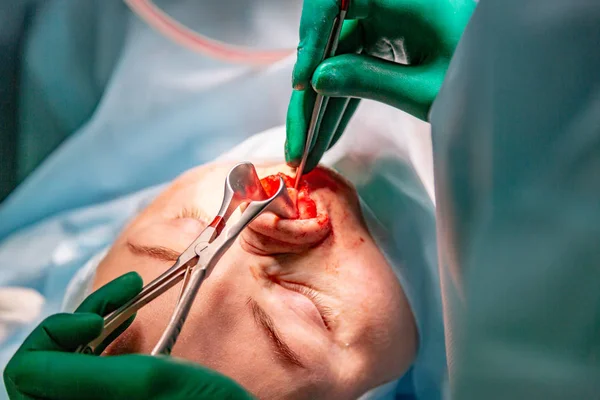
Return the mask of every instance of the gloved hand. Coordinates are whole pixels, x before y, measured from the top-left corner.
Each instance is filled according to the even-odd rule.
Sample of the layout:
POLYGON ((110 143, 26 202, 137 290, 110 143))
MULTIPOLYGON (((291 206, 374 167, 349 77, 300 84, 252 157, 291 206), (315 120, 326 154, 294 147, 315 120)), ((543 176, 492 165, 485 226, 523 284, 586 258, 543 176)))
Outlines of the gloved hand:
MULTIPOLYGON (((73 399, 134 400, 141 399, 251 399, 250 395, 234 382, 218 373, 168 357, 156 357, 141 355, 134 355, 103 357, 72 353, 77 347, 88 343, 100 334, 103 326, 103 316, 114 310, 139 293, 142 287, 141 278, 135 273, 129 273, 113 281, 89 296, 74 314, 56 314, 43 321, 28 337, 6 367, 3 377, 10 399, 47 399, 66 400, 73 399)), ((132 322, 133 317, 114 335, 105 342, 103 348, 132 322)))
POLYGON ((337 54, 342 54, 321 62, 334 18, 338 15, 340 0, 304 0, 300 26, 300 43, 293 75, 293 92, 288 111, 287 122, 286 161, 292 166, 297 166, 301 158, 316 94, 314 90, 324 95, 333 97, 327 102, 320 127, 315 136, 305 171, 309 171, 316 166, 325 151, 338 140, 358 105, 360 97, 385 103, 405 111, 423 120, 427 119, 429 109, 439 90, 453 52, 466 25, 475 7, 475 0, 350 0, 350 7, 342 32, 337 54))

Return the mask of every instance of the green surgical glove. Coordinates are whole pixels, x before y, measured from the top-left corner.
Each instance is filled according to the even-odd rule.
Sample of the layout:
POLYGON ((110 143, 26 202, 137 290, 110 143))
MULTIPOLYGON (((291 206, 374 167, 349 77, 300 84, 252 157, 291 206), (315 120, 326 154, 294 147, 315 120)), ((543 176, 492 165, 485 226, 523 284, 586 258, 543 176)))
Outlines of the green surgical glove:
MULTIPOLYGON (((103 357, 72 353, 78 346, 86 344, 98 336, 103 328, 103 316, 114 310, 139 293, 142 287, 142 279, 135 273, 129 273, 113 281, 89 296, 74 314, 57 314, 46 319, 33 331, 13 357, 5 369, 4 376, 6 388, 11 399, 54 399, 58 400, 81 399, 91 400, 184 399, 251 399, 250 395, 231 380, 215 372, 168 357, 157 357, 138 355, 103 357)), ((114 338, 131 323, 132 319, 116 333, 114 338)), ((111 341, 110 337, 104 347, 111 341)))
POLYGON ((294 89, 288 111, 287 122, 286 161, 292 166, 297 166, 301 159, 316 92, 331 97, 324 108, 320 128, 315 136, 305 171, 309 171, 317 165, 324 152, 339 139, 359 103, 359 98, 367 98, 385 103, 407 112, 425 121, 431 105, 439 90, 453 52, 476 5, 475 0, 350 0, 350 8, 342 32, 337 54, 342 54, 320 63, 333 21, 339 11, 340 0, 304 0, 300 28, 300 41, 293 76, 294 89), (404 55, 409 65, 400 64, 404 55))

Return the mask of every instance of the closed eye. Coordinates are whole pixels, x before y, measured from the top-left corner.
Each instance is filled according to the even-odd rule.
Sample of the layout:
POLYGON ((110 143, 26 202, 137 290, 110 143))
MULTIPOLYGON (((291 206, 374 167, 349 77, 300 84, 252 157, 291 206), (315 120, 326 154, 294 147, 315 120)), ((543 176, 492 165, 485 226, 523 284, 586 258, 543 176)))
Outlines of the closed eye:
POLYGON ((319 313, 327 330, 331 330, 333 314, 333 310, 329 307, 323 304, 322 297, 319 292, 305 285, 286 281, 276 280, 275 282, 284 288, 298 293, 303 295, 308 298, 313 302, 319 313))
POLYGON ((204 223, 207 225, 210 221, 210 217, 205 213, 197 207, 194 206, 190 207, 183 207, 179 213, 176 217, 176 219, 192 218, 204 223))

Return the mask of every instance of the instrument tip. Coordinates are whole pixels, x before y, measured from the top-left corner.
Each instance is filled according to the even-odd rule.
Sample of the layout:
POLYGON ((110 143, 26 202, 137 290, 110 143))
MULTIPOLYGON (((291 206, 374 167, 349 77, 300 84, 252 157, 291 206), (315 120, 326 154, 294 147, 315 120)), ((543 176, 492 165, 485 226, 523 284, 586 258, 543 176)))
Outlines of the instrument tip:
POLYGON ((298 169, 296 172, 295 182, 294 187, 294 189, 298 190, 302 174, 302 172, 298 169))

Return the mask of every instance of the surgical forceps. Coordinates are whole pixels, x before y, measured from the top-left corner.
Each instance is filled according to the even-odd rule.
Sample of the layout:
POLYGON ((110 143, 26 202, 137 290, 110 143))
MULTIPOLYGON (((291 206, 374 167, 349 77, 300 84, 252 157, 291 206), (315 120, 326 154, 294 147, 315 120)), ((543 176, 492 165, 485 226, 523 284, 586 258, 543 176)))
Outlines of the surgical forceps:
POLYGON ((296 217, 296 207, 288 195, 286 186, 281 176, 279 189, 273 196, 268 197, 261 184, 253 164, 246 162, 233 167, 226 178, 223 202, 219 211, 214 219, 179 257, 172 267, 144 287, 137 296, 106 317, 101 335, 86 346, 78 347, 77 352, 94 353, 97 347, 120 326, 139 310, 183 280, 182 290, 174 311, 166 328, 151 354, 156 355, 169 355, 184 324, 201 284, 246 226, 265 211, 271 211, 283 217, 290 218, 296 217), (238 220, 228 227, 226 225, 233 212, 242 204, 249 201, 247 207, 241 214, 238 220))
MULTIPOLYGON (((309 125, 304 149, 300 164, 296 172, 295 189, 297 190, 306 165, 307 160, 315 133, 320 127, 322 115, 322 109, 327 105, 326 97, 320 94, 317 94, 313 108, 311 118, 309 125)), ((344 20, 348 11, 350 0, 341 0, 339 15, 334 20, 321 62, 335 55, 339 41, 344 20)))

